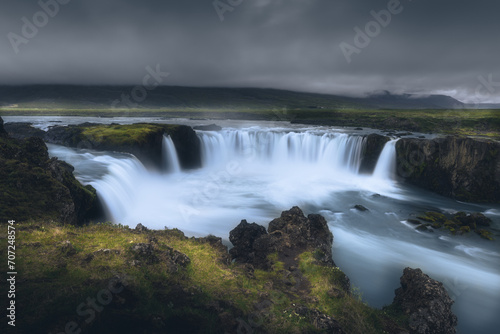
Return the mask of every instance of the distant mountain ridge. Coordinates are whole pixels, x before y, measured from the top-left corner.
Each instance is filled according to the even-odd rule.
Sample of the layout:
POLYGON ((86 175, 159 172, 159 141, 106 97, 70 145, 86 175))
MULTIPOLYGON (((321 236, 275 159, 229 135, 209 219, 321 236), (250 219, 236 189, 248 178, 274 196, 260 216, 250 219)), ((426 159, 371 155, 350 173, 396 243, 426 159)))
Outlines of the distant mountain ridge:
POLYGON ((338 109, 353 108, 376 109, 466 109, 467 105, 451 97, 444 95, 422 95, 406 94, 396 95, 386 91, 365 97, 351 97, 345 96, 260 88, 212 88, 165 86, 159 86, 147 92, 143 101, 135 101, 131 94, 135 86, 88 86, 66 85, 29 85, 25 86, 0 86, 0 107, 23 108, 57 108, 80 109, 108 109, 113 107, 120 108, 157 109, 165 108, 169 109, 188 110, 208 108, 221 109, 256 109, 263 110, 288 108, 289 109, 338 109))

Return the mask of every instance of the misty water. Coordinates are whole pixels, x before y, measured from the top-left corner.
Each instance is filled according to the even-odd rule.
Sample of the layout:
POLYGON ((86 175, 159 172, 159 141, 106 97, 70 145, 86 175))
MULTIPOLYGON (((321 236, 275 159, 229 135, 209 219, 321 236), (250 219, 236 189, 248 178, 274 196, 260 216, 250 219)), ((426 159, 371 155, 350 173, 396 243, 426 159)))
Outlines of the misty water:
MULTIPOLYGON (((163 153, 164 171, 149 170, 132 155, 113 152, 100 152, 49 145, 50 154, 75 165, 75 174, 81 182, 95 187, 106 209, 109 220, 133 227, 139 223, 154 229, 179 228, 188 235, 201 236, 212 234, 228 239, 229 232, 243 219, 265 225, 283 211, 297 205, 306 213, 320 213, 326 218, 334 235, 333 257, 337 265, 347 274, 369 304, 376 307, 391 303, 404 267, 420 268, 433 278, 442 282, 455 302, 453 309, 459 320, 459 332, 464 333, 494 333, 500 326, 500 236, 500 207, 496 205, 462 203, 404 184, 396 172, 395 139, 386 145, 372 174, 360 174, 359 169, 364 142, 363 134, 377 131, 368 129, 363 132, 346 129, 295 126, 285 122, 277 123, 256 122, 246 123, 228 121, 216 122, 225 128, 220 132, 197 131, 202 144, 202 168, 195 170, 181 170, 171 138, 165 136, 163 153), (481 212, 493 220, 496 242, 486 241, 473 233, 462 236, 454 236, 445 231, 419 232, 405 220, 430 210, 453 213, 458 211, 481 212), (362 212, 352 208, 359 203, 370 210, 362 212)), ((101 123, 128 123, 152 120, 138 119, 97 119, 101 123)), ((82 123, 82 118, 60 118, 61 124, 82 123)), ((38 119, 35 126, 46 128, 54 119, 38 119)), ((6 117, 6 121, 32 121, 25 118, 6 117)), ((172 120, 155 120, 172 124, 172 120)), ((191 123, 186 120, 175 120, 180 123, 191 123)), ((86 117, 83 121, 97 121, 86 117)))

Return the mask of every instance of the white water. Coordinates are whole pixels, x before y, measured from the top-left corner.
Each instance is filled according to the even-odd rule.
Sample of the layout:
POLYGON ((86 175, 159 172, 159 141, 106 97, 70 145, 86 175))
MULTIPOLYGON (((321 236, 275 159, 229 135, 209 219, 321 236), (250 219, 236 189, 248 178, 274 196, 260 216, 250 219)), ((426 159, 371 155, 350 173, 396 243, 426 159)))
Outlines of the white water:
POLYGON ((374 177, 381 179, 393 179, 396 174, 396 152, 395 147, 398 140, 399 139, 395 139, 388 142, 384 147, 381 153, 379 158, 375 169, 373 173, 374 177))
MULTIPOLYGON (((107 209, 110 220, 132 226, 141 223, 151 228, 177 227, 190 235, 216 234, 227 240, 229 232, 244 218, 264 225, 283 211, 297 204, 307 213, 318 212, 327 217, 334 236, 334 259, 363 293, 365 298, 371 305, 380 306, 391 302, 404 266, 419 267, 432 277, 442 281, 456 302, 454 309, 459 318, 459 327, 462 333, 489 333, 500 325, 495 316, 500 310, 500 251, 498 242, 489 243, 472 234, 465 237, 452 237, 445 232, 423 233, 404 223, 405 220, 423 211, 444 209, 452 211, 464 210, 484 212, 499 224, 499 208, 463 204, 399 184, 395 179, 395 140, 388 142, 380 156, 373 175, 359 175, 360 158, 363 147, 363 137, 350 134, 311 130, 290 132, 282 129, 253 128, 229 129, 218 132, 198 132, 202 142, 203 168, 192 171, 183 171, 170 168, 170 173, 163 174, 146 170, 142 164, 130 155, 101 154, 87 151, 77 151, 52 145, 49 152, 75 165, 77 177, 96 188, 107 209), (352 209, 357 203, 366 206, 370 211, 362 212, 352 209)), ((164 159, 174 151, 165 144, 164 159)))
POLYGON ((170 136, 163 136, 163 154, 164 166, 166 167, 166 171, 170 173, 178 173, 182 170, 180 164, 174 144, 170 136))

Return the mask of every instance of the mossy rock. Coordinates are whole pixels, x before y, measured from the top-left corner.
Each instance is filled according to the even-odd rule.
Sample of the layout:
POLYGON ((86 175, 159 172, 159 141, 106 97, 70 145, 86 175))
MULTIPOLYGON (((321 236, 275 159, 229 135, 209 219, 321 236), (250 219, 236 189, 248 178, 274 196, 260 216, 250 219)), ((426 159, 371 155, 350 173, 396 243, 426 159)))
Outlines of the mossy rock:
POLYGON ((469 233, 471 230, 472 229, 468 226, 464 226, 460 227, 459 231, 463 233, 469 233))
POLYGON ((482 238, 488 240, 493 241, 494 239, 491 232, 483 229, 479 229, 481 230, 477 230, 476 233, 478 233, 481 237, 482 238))
POLYGON ((444 223, 447 219, 447 218, 444 214, 436 212, 425 212, 425 214, 417 217, 419 219, 429 222, 436 223, 434 222, 440 223, 444 223))

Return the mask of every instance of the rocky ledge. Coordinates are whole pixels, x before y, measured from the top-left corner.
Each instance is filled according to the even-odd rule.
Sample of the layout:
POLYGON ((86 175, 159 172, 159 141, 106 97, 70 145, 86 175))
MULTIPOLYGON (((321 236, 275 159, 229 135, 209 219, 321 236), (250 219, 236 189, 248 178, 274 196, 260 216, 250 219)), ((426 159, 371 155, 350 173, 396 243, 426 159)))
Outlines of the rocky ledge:
POLYGON ((152 167, 162 169, 162 156, 163 136, 167 135, 171 137, 176 149, 182 168, 187 169, 197 168, 201 166, 201 160, 200 141, 192 127, 181 125, 149 124, 145 123, 126 125, 111 124, 107 125, 88 123, 66 126, 51 126, 47 132, 34 128, 28 123, 9 123, 4 126, 11 136, 20 139, 35 136, 42 138, 46 142, 70 147, 92 149, 104 151, 114 151, 130 153, 134 155, 146 165, 152 167))

